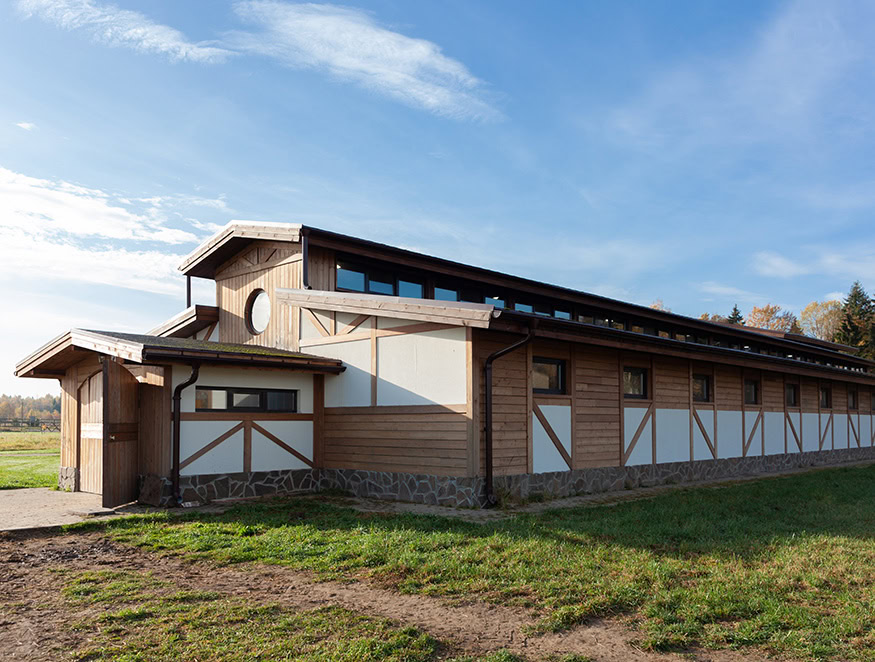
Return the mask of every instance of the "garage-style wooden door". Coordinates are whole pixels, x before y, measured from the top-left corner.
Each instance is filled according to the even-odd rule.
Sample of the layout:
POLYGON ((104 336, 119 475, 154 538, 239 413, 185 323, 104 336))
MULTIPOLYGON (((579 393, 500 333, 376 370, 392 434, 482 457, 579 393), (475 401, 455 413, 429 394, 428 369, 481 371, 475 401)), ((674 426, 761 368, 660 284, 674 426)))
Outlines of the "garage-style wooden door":
POLYGON ((103 370, 97 372, 85 381, 79 388, 79 404, 80 436, 78 466, 80 470, 80 478, 79 487, 80 491, 102 494, 103 488, 103 370))

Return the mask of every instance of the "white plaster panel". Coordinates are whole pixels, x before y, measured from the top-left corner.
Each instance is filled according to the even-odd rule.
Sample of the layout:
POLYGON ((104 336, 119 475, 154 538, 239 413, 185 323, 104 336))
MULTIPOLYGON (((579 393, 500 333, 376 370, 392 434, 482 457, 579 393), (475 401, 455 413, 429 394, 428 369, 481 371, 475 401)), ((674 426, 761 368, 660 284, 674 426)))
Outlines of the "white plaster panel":
POLYGON ((872 446, 871 429, 871 415, 867 414, 860 415, 860 428, 859 432, 860 436, 860 443, 862 447, 872 446))
POLYGON ((818 450, 819 444, 819 424, 818 420, 819 414, 815 413, 802 413, 802 433, 803 451, 807 452, 818 450))
MULTIPOLYGON (((300 469, 307 469, 308 465, 261 434, 253 428, 252 435, 252 471, 266 471, 300 469)), ((307 458, 312 460, 313 448, 313 424, 309 421, 264 421, 257 423, 262 427, 307 458)))
MULTIPOLYGON (((797 444, 791 428, 789 422, 785 421, 787 437, 787 448, 789 453, 799 452, 799 447, 797 444)), ((788 412, 788 417, 792 422, 797 435, 799 436, 801 443, 802 425, 801 412, 794 411, 792 412, 788 412)))
MULTIPOLYGON (((354 321, 360 314, 336 312, 336 320, 338 333, 354 321)), ((370 322, 365 321, 357 330, 358 331, 364 328, 370 328, 369 326, 370 322)))
POLYGON ((318 346, 318 355, 342 360, 347 369, 339 375, 325 375, 325 407, 356 406, 371 406, 371 352, 370 339, 318 346))
POLYGON ((377 405, 459 404, 467 401, 467 377, 465 328, 452 328, 443 330, 384 337, 377 339, 377 405))
POLYGON ((419 324, 422 323, 415 320, 393 318, 389 317, 378 317, 377 319, 378 329, 388 329, 419 324))
MULTIPOLYGON (((243 468, 243 431, 242 429, 181 470, 181 475, 188 475, 241 472, 243 468)), ((238 424, 234 421, 182 421, 180 425, 180 449, 181 459, 184 460, 238 424)))
POLYGON ((744 415, 745 430, 744 441, 746 444, 749 438, 751 441, 748 449, 747 456, 758 456, 762 455, 763 445, 763 428, 762 430, 763 421, 759 420, 759 412, 755 411, 747 411, 744 415), (750 434, 756 429, 752 439, 750 434))
MULTIPOLYGON (((203 365, 201 369, 196 384, 184 390, 182 394, 181 412, 195 412, 195 386, 202 386, 260 388, 293 389, 298 390, 298 407, 300 413, 313 413, 312 388, 312 374, 276 369, 262 369, 249 367, 217 366, 203 365)), ((174 387, 190 377, 190 367, 183 365, 173 365, 172 380, 174 387)))
POLYGON ((848 448, 848 418, 846 414, 834 414, 834 448, 839 449, 843 449, 848 448))
MULTIPOLYGON (((653 460, 652 453, 652 420, 648 420, 626 464, 627 466, 652 464, 653 460)), ((628 449, 629 445, 643 418, 648 409, 637 407, 624 407, 624 454, 628 449)))
MULTIPOLYGON (((569 467, 538 419, 533 412, 533 458, 533 473, 539 473, 569 470, 569 467)), ((541 406, 540 408, 549 424, 567 452, 571 454, 571 408, 567 406, 541 406)))
POLYGON ((764 412, 765 452, 766 455, 784 454, 785 450, 785 433, 784 412, 764 412))
MULTIPOLYGON (((309 316, 300 308, 300 336, 302 340, 320 338, 325 337, 320 332, 309 316)), ((323 325, 326 331, 331 331, 331 315, 329 311, 310 309, 314 315, 323 325)))
POLYGON ((741 457, 743 445, 742 438, 742 415, 740 411, 718 411, 717 416, 718 432, 717 436, 718 440, 717 446, 718 454, 718 458, 728 458, 741 457))
MULTIPOLYGON (((694 419, 693 423, 694 445, 694 460, 705 460, 714 458, 708 445, 698 425, 694 419)), ((705 409, 698 409, 697 413, 713 445, 714 442, 714 414, 713 410, 705 409)))
POLYGON ((690 445, 689 422, 690 413, 688 409, 656 409, 656 432, 657 438, 656 463, 690 461, 690 445))

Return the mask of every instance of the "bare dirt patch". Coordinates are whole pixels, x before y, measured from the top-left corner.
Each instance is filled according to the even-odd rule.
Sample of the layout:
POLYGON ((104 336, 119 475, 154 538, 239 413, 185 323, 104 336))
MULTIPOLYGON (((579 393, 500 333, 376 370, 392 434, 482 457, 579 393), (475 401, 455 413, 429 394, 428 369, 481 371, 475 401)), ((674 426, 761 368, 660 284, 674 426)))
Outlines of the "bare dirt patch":
POLYGON ((693 660, 719 662, 765 659, 729 651, 690 651, 681 655, 653 653, 634 648, 634 632, 618 620, 595 620, 562 634, 527 635, 524 631, 535 622, 535 615, 525 610, 481 603, 453 604, 438 598, 403 594, 362 581, 353 583, 317 582, 308 574, 277 566, 251 564, 228 567, 205 562, 191 562, 172 555, 162 555, 117 545, 98 533, 56 535, 11 533, 0 534, 0 649, 11 660, 57 660, 81 647, 87 634, 71 629, 71 624, 96 618, 107 607, 96 605, 71 607, 61 596, 62 577, 50 571, 55 568, 79 571, 111 569, 153 574, 157 578, 171 581, 181 589, 211 591, 242 598, 257 604, 278 604, 303 610, 332 604, 366 614, 380 616, 417 627, 449 645, 453 654, 481 655, 503 649, 532 660, 573 653, 587 656, 600 662, 693 660))

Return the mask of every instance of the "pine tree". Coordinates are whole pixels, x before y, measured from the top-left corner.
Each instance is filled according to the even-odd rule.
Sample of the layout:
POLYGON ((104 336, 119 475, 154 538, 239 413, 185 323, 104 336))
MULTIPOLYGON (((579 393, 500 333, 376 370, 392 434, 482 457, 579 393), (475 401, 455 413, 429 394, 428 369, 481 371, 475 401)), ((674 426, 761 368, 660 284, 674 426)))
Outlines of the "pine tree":
POLYGON ((736 303, 727 319, 728 322, 733 324, 744 325, 745 321, 736 303))
POLYGON ((871 299, 864 289, 859 281, 855 281, 842 305, 842 321, 836 336, 836 342, 857 348, 861 355, 869 357, 873 356, 873 338, 872 327, 875 320, 875 308, 871 299))

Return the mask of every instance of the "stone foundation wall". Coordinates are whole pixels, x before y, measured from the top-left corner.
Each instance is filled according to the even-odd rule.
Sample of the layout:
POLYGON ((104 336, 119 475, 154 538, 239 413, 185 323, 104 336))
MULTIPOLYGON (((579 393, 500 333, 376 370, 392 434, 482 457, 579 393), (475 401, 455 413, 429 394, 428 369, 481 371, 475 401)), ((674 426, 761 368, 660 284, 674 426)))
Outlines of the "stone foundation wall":
MULTIPOLYGON (((867 447, 798 453, 626 467, 606 467, 536 474, 524 474, 494 477, 495 489, 500 501, 517 502, 533 498, 549 499, 669 484, 676 484, 779 473, 794 469, 875 460, 875 447, 867 447)), ((217 499, 252 497, 337 490, 358 496, 436 505, 475 508, 484 506, 484 479, 480 477, 456 477, 356 470, 300 470, 188 476, 181 476, 180 487, 183 502, 207 503, 217 499)), ((152 505, 173 506, 170 479, 153 476, 141 477, 141 500, 152 505)))
POLYGON ((58 488, 63 491, 76 491, 78 484, 79 470, 75 467, 68 467, 62 466, 59 468, 58 481, 58 488))

